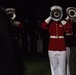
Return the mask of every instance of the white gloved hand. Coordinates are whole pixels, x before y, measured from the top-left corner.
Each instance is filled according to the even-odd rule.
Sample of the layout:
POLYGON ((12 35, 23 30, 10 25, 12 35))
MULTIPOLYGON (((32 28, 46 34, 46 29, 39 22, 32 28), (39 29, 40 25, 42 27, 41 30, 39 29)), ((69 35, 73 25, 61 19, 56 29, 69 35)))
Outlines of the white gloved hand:
POLYGON ((48 25, 51 19, 52 19, 50 15, 46 20, 45 18, 45 21, 48 25))
POLYGON ((65 20, 69 20, 70 18, 68 15, 65 19, 65 20))
POLYGON ((14 24, 14 26, 18 26, 20 23, 17 21, 15 21, 14 24))
POLYGON ((62 19, 61 24, 65 25, 67 23, 64 19, 63 21, 62 19))

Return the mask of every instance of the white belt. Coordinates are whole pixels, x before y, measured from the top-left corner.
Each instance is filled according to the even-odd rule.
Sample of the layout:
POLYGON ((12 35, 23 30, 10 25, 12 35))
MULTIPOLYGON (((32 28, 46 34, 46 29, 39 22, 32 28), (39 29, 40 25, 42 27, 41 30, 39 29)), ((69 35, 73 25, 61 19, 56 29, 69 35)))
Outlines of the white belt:
POLYGON ((64 36, 50 36, 50 38, 57 38, 55 39, 60 38, 64 38, 64 36))

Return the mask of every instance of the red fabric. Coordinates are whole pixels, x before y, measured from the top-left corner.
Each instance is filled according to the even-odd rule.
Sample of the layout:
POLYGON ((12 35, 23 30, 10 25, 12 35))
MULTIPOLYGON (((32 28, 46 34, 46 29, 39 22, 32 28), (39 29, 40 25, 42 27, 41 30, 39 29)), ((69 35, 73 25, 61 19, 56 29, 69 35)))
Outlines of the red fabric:
POLYGON ((22 23, 20 21, 19 27, 18 25, 19 29, 20 29, 24 28, 23 27, 22 23))
POLYGON ((44 21, 41 25, 41 26, 43 29, 47 29, 48 28, 48 24, 44 21))
POLYGON ((50 37, 49 42, 48 50, 57 50, 61 51, 66 49, 66 47, 64 39, 55 39, 51 38, 50 37))
POLYGON ((65 25, 65 32, 68 33, 72 33, 73 31, 72 30, 72 26, 71 22, 67 21, 67 23, 65 25))
MULTIPOLYGON (((48 29, 50 34, 50 36, 64 36, 64 32, 71 33, 70 29, 71 31, 71 25, 68 23, 64 25, 63 25, 60 23, 56 21, 53 21, 49 26, 48 28, 48 24, 45 22, 42 23, 41 27, 44 29, 48 29)), ((48 50, 52 50, 56 51, 57 50, 61 51, 66 49, 65 39, 63 37, 62 39, 58 38, 57 39, 55 38, 49 38, 49 43, 48 50)))
POLYGON ((76 47, 76 35, 75 37, 76 29, 76 25, 74 24, 73 23, 71 20, 68 20, 67 23, 70 23, 72 26, 73 31, 72 29, 73 35, 69 36, 65 36, 65 38, 66 46, 71 47, 76 47))

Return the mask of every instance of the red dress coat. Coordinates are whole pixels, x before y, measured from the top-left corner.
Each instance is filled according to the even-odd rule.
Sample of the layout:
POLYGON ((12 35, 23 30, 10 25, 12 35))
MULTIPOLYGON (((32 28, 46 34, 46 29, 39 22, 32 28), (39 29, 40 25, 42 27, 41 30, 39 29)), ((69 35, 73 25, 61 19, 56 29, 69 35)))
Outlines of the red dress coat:
POLYGON ((48 29, 50 34, 49 43, 48 50, 58 51, 62 51, 66 50, 66 46, 64 36, 65 31, 67 33, 71 33, 71 29, 72 27, 70 23, 68 23, 64 24, 64 25, 56 21, 54 21, 48 25, 45 21, 41 24, 41 27, 44 29, 48 29), (62 38, 59 38, 60 37, 62 38))
POLYGON ((73 35, 67 36, 65 36, 65 40, 67 48, 68 47, 76 47, 76 23, 75 23, 70 20, 66 21, 68 22, 72 25, 72 29, 73 35))

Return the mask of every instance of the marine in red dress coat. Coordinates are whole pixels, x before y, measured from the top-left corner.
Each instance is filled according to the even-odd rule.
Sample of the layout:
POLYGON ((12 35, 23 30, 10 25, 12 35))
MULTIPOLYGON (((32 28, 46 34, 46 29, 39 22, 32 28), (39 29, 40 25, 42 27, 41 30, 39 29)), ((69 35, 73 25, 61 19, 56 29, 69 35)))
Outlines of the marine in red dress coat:
POLYGON ((41 28, 49 31, 50 35, 49 39, 48 54, 50 63, 51 71, 52 74, 50 75, 66 75, 65 71, 66 73, 65 69, 66 59, 66 46, 64 36, 65 33, 68 35, 72 33, 72 27, 70 23, 64 20, 61 20, 62 16, 62 8, 59 6, 54 6, 52 7, 51 8, 51 12, 53 15, 49 16, 51 17, 49 17, 46 19, 45 20, 41 25, 41 28), (53 20, 53 16, 54 17, 53 14, 54 16, 55 14, 56 18, 60 18, 59 19, 55 19, 55 18, 53 20), (52 20, 51 24, 50 21, 50 20, 52 20))
POLYGON ((48 50, 60 50, 58 51, 62 50, 66 50, 66 46, 64 36, 65 31, 67 33, 71 33, 72 30, 70 29, 72 28, 70 23, 68 22, 67 24, 65 20, 64 22, 65 22, 64 24, 62 20, 61 22, 55 21, 51 21, 53 22, 49 25, 44 21, 41 26, 43 29, 48 29, 50 34, 49 43, 48 50), (53 38, 52 39, 52 37, 53 37, 53 38))

